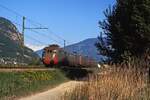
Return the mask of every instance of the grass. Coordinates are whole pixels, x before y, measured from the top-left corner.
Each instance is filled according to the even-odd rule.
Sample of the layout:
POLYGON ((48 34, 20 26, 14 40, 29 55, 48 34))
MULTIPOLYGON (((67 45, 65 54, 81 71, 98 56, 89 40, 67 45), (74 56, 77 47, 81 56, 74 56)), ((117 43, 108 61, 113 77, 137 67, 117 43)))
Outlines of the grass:
POLYGON ((41 91, 48 88, 53 87, 63 82, 67 81, 67 79, 61 71, 57 70, 53 71, 34 71, 18 72, 0 72, 0 100, 12 100, 18 98, 18 97, 28 95, 34 93, 38 91, 41 91))
POLYGON ((145 62, 142 63, 139 61, 135 63, 135 61, 130 63, 124 64, 126 63, 122 64, 111 65, 111 67, 107 69, 103 69, 105 70, 101 72, 103 74, 93 75, 89 75, 87 82, 76 87, 74 90, 66 92, 62 98, 62 100, 150 100, 150 83, 148 83, 149 77, 148 78, 147 67, 149 67, 150 66, 149 63, 145 62))
POLYGON ((47 68, 43 65, 27 65, 15 64, 0 64, 0 67, 6 68, 4 67, 9 68, 13 67, 22 68, 27 67, 32 68, 36 67, 37 68, 47 68))

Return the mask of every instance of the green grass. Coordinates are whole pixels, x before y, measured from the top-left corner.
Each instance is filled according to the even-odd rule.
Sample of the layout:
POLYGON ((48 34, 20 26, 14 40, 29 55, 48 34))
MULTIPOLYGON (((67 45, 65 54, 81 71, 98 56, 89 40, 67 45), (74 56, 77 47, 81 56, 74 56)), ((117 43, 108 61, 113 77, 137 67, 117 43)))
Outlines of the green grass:
POLYGON ((63 82, 67 81, 67 77, 66 79, 64 75, 61 71, 57 70, 54 70, 56 71, 36 71, 18 72, 1 72, 0 75, 0 100, 6 100, 11 99, 11 100, 19 97, 22 96, 28 95, 37 92, 42 91, 48 88, 53 87, 63 82))

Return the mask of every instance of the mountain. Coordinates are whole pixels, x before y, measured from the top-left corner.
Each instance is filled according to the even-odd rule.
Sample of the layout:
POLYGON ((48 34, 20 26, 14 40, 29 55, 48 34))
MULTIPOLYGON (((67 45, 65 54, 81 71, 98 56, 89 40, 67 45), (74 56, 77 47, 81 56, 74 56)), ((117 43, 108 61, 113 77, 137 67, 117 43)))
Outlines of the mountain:
POLYGON ((35 53, 39 55, 41 58, 42 56, 42 54, 44 50, 43 49, 35 51, 35 53))
POLYGON ((96 47, 95 44, 98 40, 97 38, 91 38, 84 40, 78 43, 67 46, 65 49, 66 50, 69 52, 74 53, 81 54, 85 56, 87 56, 94 59, 98 61, 103 61, 101 60, 106 58, 105 57, 101 55, 98 55, 98 52, 96 47))
MULTIPOLYGON (((98 61, 101 61, 107 57, 101 56, 103 55, 98 55, 98 52, 96 46, 95 48, 95 43, 99 40, 96 38, 90 38, 85 40, 84 40, 78 43, 73 44, 65 47, 65 50, 71 53, 73 53, 82 54, 82 55, 90 57, 98 61)), ((39 50, 35 52, 38 54, 41 58, 43 50, 39 50)))
POLYGON ((21 47, 22 36, 19 32, 15 25, 12 22, 5 18, 1 17, 0 18, 0 64, 3 61, 11 62, 9 61, 21 62, 22 57, 23 53, 24 50, 24 60, 25 62, 23 63, 27 63, 31 61, 33 60, 31 59, 38 58, 38 55, 33 52, 33 50, 32 50, 27 47, 21 47))

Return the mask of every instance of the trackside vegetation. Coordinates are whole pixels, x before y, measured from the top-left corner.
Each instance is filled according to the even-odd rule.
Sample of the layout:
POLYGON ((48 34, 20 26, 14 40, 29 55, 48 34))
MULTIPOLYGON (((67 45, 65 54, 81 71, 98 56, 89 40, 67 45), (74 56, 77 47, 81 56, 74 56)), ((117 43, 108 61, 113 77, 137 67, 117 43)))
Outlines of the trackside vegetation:
POLYGON ((147 67, 150 66, 149 62, 133 61, 131 62, 119 64, 110 65, 110 68, 104 69, 100 73, 95 75, 91 75, 87 78, 87 82, 76 87, 74 90, 66 92, 62 98, 62 100, 150 100, 150 78, 147 71, 147 67))
POLYGON ((38 92, 46 89, 49 88, 53 87, 63 82, 67 81, 67 79, 63 73, 59 70, 54 70, 52 71, 35 71, 17 72, 0 72, 0 100, 12 100, 17 98, 23 96, 29 95, 38 91, 38 92))

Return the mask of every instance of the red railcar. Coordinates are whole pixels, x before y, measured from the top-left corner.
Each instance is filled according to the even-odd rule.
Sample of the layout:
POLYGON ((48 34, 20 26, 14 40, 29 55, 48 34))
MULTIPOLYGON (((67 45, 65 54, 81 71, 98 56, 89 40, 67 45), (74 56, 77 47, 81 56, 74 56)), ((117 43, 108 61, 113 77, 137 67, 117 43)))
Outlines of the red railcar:
POLYGON ((43 64, 47 65, 45 66, 50 66, 50 67, 54 65, 66 65, 74 67, 96 67, 97 64, 96 61, 86 56, 78 55, 79 54, 74 54, 67 52, 63 49, 59 47, 60 46, 53 44, 55 45, 50 45, 49 47, 45 47, 44 50, 43 54, 42 55, 42 60, 43 64))

